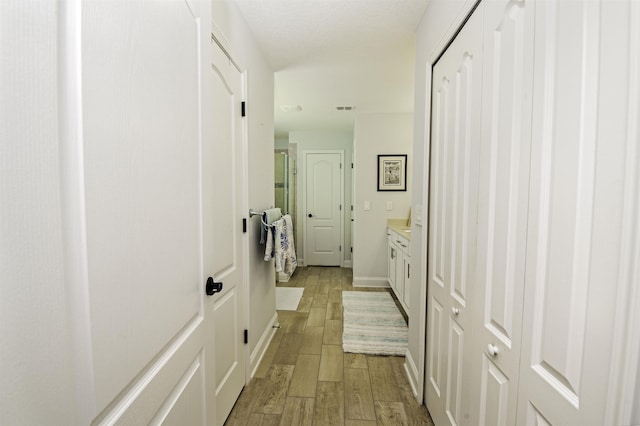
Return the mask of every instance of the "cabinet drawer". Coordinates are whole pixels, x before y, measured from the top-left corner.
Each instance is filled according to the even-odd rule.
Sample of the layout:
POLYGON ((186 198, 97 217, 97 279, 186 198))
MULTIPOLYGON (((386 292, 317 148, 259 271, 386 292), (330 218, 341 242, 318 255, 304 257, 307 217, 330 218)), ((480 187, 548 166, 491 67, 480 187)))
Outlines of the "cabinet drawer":
POLYGON ((392 242, 398 246, 403 252, 409 255, 410 255, 410 241, 406 238, 395 232, 391 232, 390 236, 389 237, 390 242, 392 242))

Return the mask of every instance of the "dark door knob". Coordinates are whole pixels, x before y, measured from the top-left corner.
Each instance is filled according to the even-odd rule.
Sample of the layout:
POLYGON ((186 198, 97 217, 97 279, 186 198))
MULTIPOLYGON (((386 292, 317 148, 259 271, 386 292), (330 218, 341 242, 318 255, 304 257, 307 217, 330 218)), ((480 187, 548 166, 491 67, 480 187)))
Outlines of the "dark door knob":
POLYGON ((313 216, 310 212, 308 215, 309 218, 313 217, 313 216))
POLYGON ((221 282, 214 282, 213 278, 212 277, 208 277, 206 284, 206 295, 211 296, 217 292, 221 292, 223 287, 223 283, 221 282))

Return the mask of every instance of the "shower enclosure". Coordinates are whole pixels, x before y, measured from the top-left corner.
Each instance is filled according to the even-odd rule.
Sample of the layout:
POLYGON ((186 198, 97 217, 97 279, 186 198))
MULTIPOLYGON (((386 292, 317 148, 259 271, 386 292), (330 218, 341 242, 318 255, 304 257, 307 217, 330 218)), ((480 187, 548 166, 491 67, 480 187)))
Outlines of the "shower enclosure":
MULTIPOLYGON (((291 152, 292 157, 289 156, 291 148, 288 150, 277 149, 274 153, 274 164, 275 206, 281 209, 282 213, 291 215, 294 231, 294 235, 296 235, 296 216, 295 212, 296 208, 295 197, 296 190, 295 169, 295 152, 291 152)), ((288 281, 289 276, 281 272, 278 275, 278 281, 288 281)))

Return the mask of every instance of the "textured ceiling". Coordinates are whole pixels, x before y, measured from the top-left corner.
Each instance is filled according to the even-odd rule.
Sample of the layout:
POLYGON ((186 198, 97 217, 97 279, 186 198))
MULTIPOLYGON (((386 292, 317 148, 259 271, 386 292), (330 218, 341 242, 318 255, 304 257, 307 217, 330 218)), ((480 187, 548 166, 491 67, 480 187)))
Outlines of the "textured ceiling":
POLYGON ((293 130, 352 129, 354 112, 412 112, 413 106, 414 34, 429 0, 235 0, 264 54, 275 70, 275 118, 276 134, 282 136, 293 130), (284 112, 279 108, 284 105, 301 105, 301 112, 284 112), (352 112, 336 112, 336 106, 351 105, 357 108, 352 112))

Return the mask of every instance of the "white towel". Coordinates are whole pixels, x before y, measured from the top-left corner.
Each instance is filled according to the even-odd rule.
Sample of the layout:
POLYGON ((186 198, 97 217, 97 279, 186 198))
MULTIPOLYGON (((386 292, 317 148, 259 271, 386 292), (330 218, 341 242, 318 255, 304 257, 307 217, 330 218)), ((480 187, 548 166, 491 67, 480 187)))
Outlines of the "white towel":
POLYGON ((274 234, 272 231, 273 227, 269 226, 265 229, 266 234, 265 239, 266 244, 265 247, 265 254, 264 259, 265 261, 269 261, 273 258, 274 250, 274 234))
POLYGON ((261 236, 260 243, 264 244, 266 241, 268 224, 269 225, 278 220, 282 217, 281 208, 272 208, 264 211, 261 217, 262 222, 261 227, 261 236))
POLYGON ((283 272, 290 275, 295 269, 297 262, 294 244, 293 229, 292 221, 290 215, 284 215, 281 220, 274 222, 275 227, 274 246, 275 267, 277 272, 283 272))

